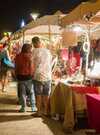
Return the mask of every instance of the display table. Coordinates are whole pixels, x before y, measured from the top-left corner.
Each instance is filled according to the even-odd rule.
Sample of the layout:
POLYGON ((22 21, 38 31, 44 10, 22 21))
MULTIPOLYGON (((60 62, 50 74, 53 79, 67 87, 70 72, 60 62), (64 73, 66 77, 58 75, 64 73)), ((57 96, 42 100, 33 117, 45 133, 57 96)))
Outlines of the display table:
POLYGON ((59 82, 57 86, 52 91, 50 98, 51 115, 53 115, 57 114, 62 115, 63 113, 64 117, 64 121, 63 126, 65 129, 72 128, 72 130, 77 120, 76 119, 75 115, 77 111, 84 111, 85 108, 86 110, 86 100, 85 95, 88 93, 94 93, 92 94, 96 93, 97 95, 98 91, 98 88, 94 87, 78 86, 70 86, 61 82, 59 82))
POLYGON ((100 95, 94 94, 87 94, 86 97, 87 101, 87 105, 88 117, 89 127, 95 129, 96 129, 96 131, 100 133, 100 95))

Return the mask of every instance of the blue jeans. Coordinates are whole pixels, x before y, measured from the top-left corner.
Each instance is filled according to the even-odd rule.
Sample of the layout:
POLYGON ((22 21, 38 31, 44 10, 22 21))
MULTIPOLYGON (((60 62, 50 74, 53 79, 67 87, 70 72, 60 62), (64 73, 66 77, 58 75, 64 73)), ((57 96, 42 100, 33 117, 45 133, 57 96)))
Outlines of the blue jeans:
POLYGON ((26 107, 26 97, 28 94, 28 96, 30 100, 31 108, 34 108, 36 103, 35 98, 35 96, 33 86, 32 80, 27 80, 23 81, 18 81, 18 85, 19 99, 20 103, 23 109, 24 108, 26 107))

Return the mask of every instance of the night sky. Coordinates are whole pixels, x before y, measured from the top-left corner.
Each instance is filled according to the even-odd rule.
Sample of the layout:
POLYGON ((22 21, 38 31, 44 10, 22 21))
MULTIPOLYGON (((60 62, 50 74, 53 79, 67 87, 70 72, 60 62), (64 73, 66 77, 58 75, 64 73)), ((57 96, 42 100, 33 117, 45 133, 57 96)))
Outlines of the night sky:
POLYGON ((15 31, 19 29, 20 27, 21 20, 24 19, 26 23, 26 24, 33 19, 31 18, 30 13, 34 12, 38 12, 40 15, 41 16, 48 14, 50 14, 54 13, 58 10, 60 10, 65 13, 66 13, 71 9, 73 8, 81 2, 87 0, 0 0, 0 33, 1 33, 5 31, 15 31))

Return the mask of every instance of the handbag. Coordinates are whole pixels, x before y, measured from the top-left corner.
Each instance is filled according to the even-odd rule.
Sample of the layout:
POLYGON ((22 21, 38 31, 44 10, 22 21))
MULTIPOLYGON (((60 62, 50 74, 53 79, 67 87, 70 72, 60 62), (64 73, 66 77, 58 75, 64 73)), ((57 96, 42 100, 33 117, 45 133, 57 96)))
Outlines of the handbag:
POLYGON ((15 64, 13 62, 6 58, 4 58, 3 61, 4 65, 10 68, 15 68, 15 64))

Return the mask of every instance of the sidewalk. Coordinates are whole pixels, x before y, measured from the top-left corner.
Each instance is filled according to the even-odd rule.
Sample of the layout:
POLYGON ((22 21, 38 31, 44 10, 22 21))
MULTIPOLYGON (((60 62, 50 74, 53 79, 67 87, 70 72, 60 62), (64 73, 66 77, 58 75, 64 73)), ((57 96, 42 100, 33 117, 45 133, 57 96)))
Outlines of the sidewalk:
MULTIPOLYGON (((18 111, 20 106, 18 105, 17 104, 16 87, 16 83, 10 83, 9 86, 9 90, 8 88, 7 92, 3 93, 0 91, 0 135, 68 135, 70 134, 65 134, 62 129, 62 126, 60 122, 52 120, 52 119, 44 117, 40 118, 33 118, 31 115, 31 109, 29 107, 27 108, 28 112, 23 113, 19 113, 18 111)), ((85 135, 84 130, 80 130, 73 133, 72 135, 85 135)))

